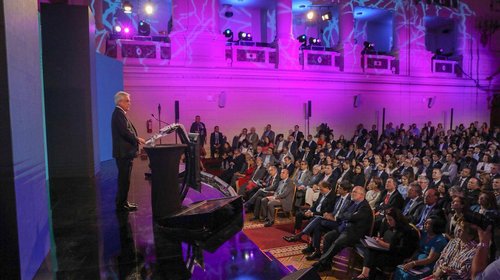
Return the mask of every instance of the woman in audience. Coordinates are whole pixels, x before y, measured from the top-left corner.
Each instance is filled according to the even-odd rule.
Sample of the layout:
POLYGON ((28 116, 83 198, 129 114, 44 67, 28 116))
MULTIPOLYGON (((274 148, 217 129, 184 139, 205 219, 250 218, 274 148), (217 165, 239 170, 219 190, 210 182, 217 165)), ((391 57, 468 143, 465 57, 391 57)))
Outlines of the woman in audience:
POLYGON ((491 166, 492 168, 491 158, 489 155, 485 154, 484 156, 483 154, 482 160, 477 165, 477 172, 478 174, 487 173, 491 173, 491 166))
POLYGON ((263 144, 262 142, 263 150, 265 150, 265 148, 270 148, 274 149, 274 144, 270 141, 269 137, 265 136, 263 139, 263 144))
POLYGON ((365 186, 365 177, 363 173, 363 167, 359 164, 354 167, 354 175, 352 176, 351 183, 354 186, 365 186))
POLYGON ((449 240, 455 237, 454 236, 454 235, 457 224, 463 219, 463 215, 464 209, 467 209, 467 203, 466 199, 462 196, 453 196, 451 206, 451 211, 452 212, 447 215, 447 221, 445 233, 445 237, 449 240))
POLYGON ((282 134, 278 134, 276 137, 275 144, 276 150, 275 148, 275 153, 277 156, 282 153, 283 149, 284 145, 285 147, 285 142, 284 135, 282 134))
POLYGON ((451 197, 449 196, 448 189, 449 189, 448 185, 442 181, 438 184, 437 188, 439 196, 437 203, 437 206, 444 211, 446 210, 444 209, 449 209, 451 204, 451 197))
POLYGON ((491 192, 486 192, 482 191, 479 196, 478 199, 478 205, 474 205, 470 207, 471 211, 476 212, 482 214, 486 216, 493 216, 496 214, 497 210, 496 198, 495 195, 491 192))
POLYGON ((447 241, 442 234, 444 230, 444 222, 441 218, 434 216, 430 216, 424 224, 424 230, 421 237, 418 252, 413 258, 407 261, 401 266, 398 267, 394 276, 394 279, 408 280, 409 279, 420 279, 431 274, 434 266, 440 255, 447 243, 447 241), (416 275, 412 274, 409 270, 416 270, 423 273, 422 274, 416 275))
POLYGON ((409 180, 410 174, 406 173, 401 176, 401 183, 398 187, 397 189, 399 192, 403 197, 405 199, 407 198, 407 194, 410 182, 409 180))
MULTIPOLYGON (((421 162, 420 158, 416 157, 414 157, 412 160, 412 167, 414 172, 413 173, 413 174, 417 174, 418 171, 420 167, 421 163, 421 162)), ((418 153, 416 151, 415 155, 418 153)))
POLYGON ((408 222, 399 209, 394 208, 390 208, 385 211, 385 219, 379 231, 379 237, 374 237, 379 246, 388 250, 369 249, 365 250, 365 253, 362 272, 356 279, 373 279, 375 278, 369 273, 376 268, 383 268, 395 269, 397 265, 401 264, 404 260, 412 255, 418 247, 419 238, 418 235, 418 231, 410 226, 408 222))
POLYGON ((241 173, 237 172, 233 175, 237 177, 236 180, 236 187, 239 191, 239 187, 246 183, 248 183, 250 179, 255 168, 255 161, 253 157, 248 154, 245 154, 246 165, 247 167, 244 173, 241 173))
POLYGON ((226 141, 223 145, 222 148, 223 149, 219 152, 222 154, 226 153, 229 158, 233 157, 232 156, 232 149, 230 143, 226 141))
POLYGON ((390 158, 387 162, 386 169, 387 170, 385 170, 389 177, 394 177, 395 175, 395 173, 398 169, 398 167, 395 160, 392 158, 390 158))
POLYGON ((342 143, 344 148, 346 145, 346 141, 344 135, 340 135, 338 141, 337 139, 337 143, 342 143))
POLYGON ((471 224, 463 220, 456 226, 455 236, 446 246, 443 251, 434 268, 433 274, 425 279, 448 279, 452 280, 459 279, 470 279, 472 260, 476 252, 477 241, 477 232, 471 224))
POLYGON ((371 208, 375 210, 376 204, 381 194, 382 184, 382 179, 376 176, 371 178, 368 184, 367 188, 368 190, 365 196, 365 198, 368 202, 369 203, 371 208))

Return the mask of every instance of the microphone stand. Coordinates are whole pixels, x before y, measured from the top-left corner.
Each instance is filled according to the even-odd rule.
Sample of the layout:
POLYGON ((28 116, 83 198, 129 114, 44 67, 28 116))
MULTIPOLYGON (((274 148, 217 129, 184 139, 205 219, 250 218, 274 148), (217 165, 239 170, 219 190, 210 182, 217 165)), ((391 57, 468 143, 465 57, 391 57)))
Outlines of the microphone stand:
MULTIPOLYGON (((158 127, 159 127, 158 129, 160 132, 161 128, 161 106, 162 105, 158 104, 158 127)), ((162 144, 162 141, 160 137, 160 144, 162 144)))

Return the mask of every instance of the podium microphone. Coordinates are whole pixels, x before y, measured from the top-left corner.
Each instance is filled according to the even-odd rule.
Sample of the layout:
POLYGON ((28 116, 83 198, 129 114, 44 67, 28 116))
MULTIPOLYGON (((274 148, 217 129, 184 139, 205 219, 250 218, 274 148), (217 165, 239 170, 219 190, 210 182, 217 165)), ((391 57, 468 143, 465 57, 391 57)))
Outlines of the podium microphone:
MULTIPOLYGON (((158 107, 158 127, 159 125, 158 129, 161 130, 161 105, 159 102, 158 107)), ((160 140, 160 145, 161 143, 161 138, 160 140)))

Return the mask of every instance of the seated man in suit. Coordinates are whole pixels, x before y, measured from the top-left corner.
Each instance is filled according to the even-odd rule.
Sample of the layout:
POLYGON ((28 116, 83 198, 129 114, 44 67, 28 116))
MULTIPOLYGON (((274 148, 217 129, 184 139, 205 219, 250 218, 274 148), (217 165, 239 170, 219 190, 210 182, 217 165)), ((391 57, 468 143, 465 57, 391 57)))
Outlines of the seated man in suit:
POLYGON ((321 172, 321 166, 319 165, 315 165, 312 169, 312 174, 308 184, 303 187, 301 186, 298 187, 298 190, 305 190, 305 196, 303 200, 299 195, 299 200, 297 203, 302 206, 301 207, 305 208, 309 208, 317 199, 319 196, 319 189, 318 185, 323 177, 323 175, 321 172))
POLYGON ((401 211, 402 207, 403 209, 404 200, 402 196, 397 189, 396 183, 394 177, 388 177, 386 184, 386 190, 382 192, 376 205, 375 210, 375 220, 374 231, 377 232, 385 215, 384 210, 391 208, 396 208, 401 211))
POLYGON ((219 126, 215 126, 214 128, 214 132, 211 133, 210 138, 210 154, 211 158, 220 157, 220 149, 225 141, 223 134, 219 131, 219 126))
POLYGON ((360 186, 355 186, 351 194, 351 199, 353 202, 344 215, 341 224, 335 229, 327 233, 324 238, 324 251, 319 261, 312 265, 318 268, 318 272, 329 271, 331 268, 333 257, 343 249, 349 246, 353 246, 358 243, 363 236, 368 235, 373 221, 372 210, 369 204, 365 199, 365 189, 360 186))
POLYGON ((294 193, 294 186, 292 181, 289 177, 289 173, 287 169, 281 169, 280 176, 281 180, 276 191, 274 195, 265 197, 261 199, 260 208, 260 217, 265 217, 265 222, 264 227, 271 227, 274 223, 274 211, 276 206, 282 206, 284 212, 288 212, 292 210, 292 206, 294 193))
POLYGON ((319 184, 320 190, 320 196, 312 206, 311 208, 306 210, 302 210, 296 213, 294 229, 297 233, 302 228, 302 224, 303 220, 310 219, 316 216, 323 216, 323 214, 327 212, 332 212, 334 204, 336 195, 331 189, 332 189, 330 184, 326 182, 322 182, 319 184))
POLYGON ((273 166, 269 166, 267 169, 268 173, 267 179, 259 185, 259 189, 255 188, 253 189, 256 190, 253 195, 249 194, 250 198, 245 204, 246 209, 254 208, 254 216, 253 220, 258 220, 259 218, 261 202, 261 199, 267 196, 273 195, 277 188, 279 183, 279 179, 278 174, 277 167, 273 166))
POLYGON ((409 221, 410 222, 416 225, 419 230, 423 229, 424 224, 428 217, 435 216, 445 220, 444 212, 439 208, 437 203, 439 198, 439 192, 435 189, 428 189, 424 194, 424 202, 425 206, 420 208, 420 211, 416 211, 409 221))
POLYGON ((407 197, 404 204, 402 214, 410 221, 414 214, 421 209, 424 205, 422 195, 422 190, 420 186, 419 186, 417 182, 412 182, 409 187, 407 197))
POLYGON ((333 230, 338 228, 344 218, 344 215, 351 204, 350 192, 352 188, 350 183, 347 181, 342 181, 337 189, 338 196, 336 197, 336 201, 332 211, 327 212, 320 216, 316 216, 306 227, 302 232, 293 236, 284 237, 285 240, 291 242, 300 240, 302 235, 307 234, 311 236, 312 240, 302 252, 305 254, 313 254, 305 258, 308 260, 318 259, 321 255, 320 250, 320 243, 323 232, 333 230))
POLYGON ((301 160, 303 161, 300 161, 300 166, 299 170, 295 173, 295 175, 292 179, 296 187, 296 195, 294 207, 297 208, 301 206, 304 201, 306 190, 312 175, 311 170, 310 172, 308 168, 308 164, 305 160, 301 160))

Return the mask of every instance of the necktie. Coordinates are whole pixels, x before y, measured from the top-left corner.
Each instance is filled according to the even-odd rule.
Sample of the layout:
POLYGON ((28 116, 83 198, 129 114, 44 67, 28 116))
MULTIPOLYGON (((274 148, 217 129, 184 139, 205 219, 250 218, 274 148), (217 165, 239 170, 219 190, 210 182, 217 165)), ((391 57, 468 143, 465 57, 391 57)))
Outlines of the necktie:
POLYGON ((403 212, 403 216, 404 215, 406 216, 411 208, 411 207, 414 202, 413 200, 410 200, 408 204, 406 206, 403 212))
POLYGON ((297 180, 299 182, 301 182, 301 178, 304 172, 305 171, 300 171, 299 174, 299 176, 297 180))
POLYGON ((430 206, 426 206, 419 222, 417 225, 418 228, 422 228, 428 214, 431 208, 430 206))
POLYGON ((336 217, 338 214, 340 210, 341 208, 342 210, 342 206, 344 202, 344 198, 341 197, 340 201, 337 204, 334 210, 333 215, 336 217))
POLYGON ((320 212, 321 210, 321 206, 325 198, 325 194, 324 196, 323 194, 319 202, 317 207, 316 208, 316 212, 320 212))
POLYGON ((389 202, 390 198, 390 194, 388 193, 385 198, 384 200, 384 204, 387 205, 389 202))

